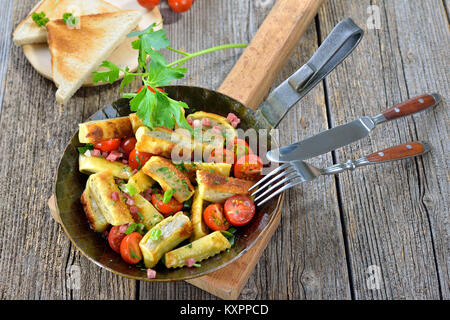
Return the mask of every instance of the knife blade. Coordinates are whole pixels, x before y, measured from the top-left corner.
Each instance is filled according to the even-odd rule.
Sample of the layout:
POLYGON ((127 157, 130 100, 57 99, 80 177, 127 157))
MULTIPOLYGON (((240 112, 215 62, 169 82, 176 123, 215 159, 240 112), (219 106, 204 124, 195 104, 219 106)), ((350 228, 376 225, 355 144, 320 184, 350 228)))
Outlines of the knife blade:
POLYGON ((413 114, 434 106, 438 104, 441 99, 439 94, 434 93, 421 95, 403 102, 392 107, 381 114, 374 117, 363 117, 343 125, 338 126, 296 143, 277 149, 272 150, 267 153, 267 157, 270 161, 279 162, 284 162, 298 160, 305 160, 334 150, 359 140, 365 137, 379 124, 405 116, 413 114))

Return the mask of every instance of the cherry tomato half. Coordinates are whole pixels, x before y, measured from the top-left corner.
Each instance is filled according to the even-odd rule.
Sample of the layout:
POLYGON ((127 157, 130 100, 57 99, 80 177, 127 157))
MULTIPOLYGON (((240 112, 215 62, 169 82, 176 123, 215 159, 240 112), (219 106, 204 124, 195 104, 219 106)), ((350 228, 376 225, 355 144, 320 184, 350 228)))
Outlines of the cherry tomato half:
POLYGON ((222 204, 218 203, 217 203, 209 205, 204 211, 203 214, 203 219, 206 225, 212 230, 217 231, 224 230, 228 230, 230 226, 228 222, 225 218, 223 211, 224 211, 222 204))
POLYGON ((135 145, 137 141, 135 137, 130 137, 123 140, 120 146, 124 152, 128 155, 132 152, 135 147, 135 145))
POLYGON ((174 198, 172 197, 169 201, 168 203, 164 203, 163 200, 163 194, 157 193, 153 194, 152 195, 152 203, 158 211, 159 211, 164 215, 168 215, 176 213, 182 210, 183 208, 183 203, 181 203, 174 198))
POLYGON ((224 163, 233 164, 235 158, 234 154, 231 150, 225 149, 214 149, 208 159, 207 162, 212 163, 224 163))
POLYGON ((137 264, 142 258, 142 254, 139 245, 139 243, 143 237, 137 232, 133 232, 126 236, 122 241, 120 245, 120 252, 122 259, 126 262, 130 264, 137 264))
POLYGON ((168 3, 170 8, 174 11, 180 13, 188 11, 191 7, 193 2, 193 0, 169 0, 168 3))
POLYGON ((248 197, 244 195, 236 195, 231 197, 226 200, 224 206, 225 216, 229 223, 235 226, 242 226, 248 223, 253 217, 255 213, 255 206, 253 201, 248 197))
POLYGON ((138 0, 138 2, 141 6, 146 8, 150 10, 151 10, 157 5, 160 3, 160 0, 138 0))
POLYGON ((117 139, 112 139, 99 142, 100 143, 95 143, 94 146, 95 149, 98 149, 103 152, 109 152, 118 149, 121 143, 121 139, 119 138, 115 138, 117 139))
POLYGON ((248 180, 256 180, 260 178, 263 166, 262 160, 258 156, 253 154, 249 154, 238 159, 234 167, 234 174, 236 178, 248 180))
POLYGON ((120 245, 123 239, 126 235, 125 232, 126 228, 124 228, 121 226, 113 226, 110 230, 108 234, 108 242, 110 246, 115 252, 120 253, 120 245))
MULTIPOLYGON (((155 91, 152 87, 148 86, 147 87, 151 92, 155 93, 155 91)), ((138 94, 144 87, 144 85, 140 87, 137 92, 138 94)), ((157 90, 161 92, 166 92, 161 88, 156 88, 157 90)))
POLYGON ((143 152, 138 151, 134 148, 129 155, 128 164, 133 170, 140 170, 145 164, 153 155, 154 154, 143 152))
POLYGON ((227 144, 226 149, 233 151, 235 155, 235 162, 237 162, 237 159, 249 154, 253 154, 253 152, 246 141, 242 139, 236 138, 235 139, 227 144))

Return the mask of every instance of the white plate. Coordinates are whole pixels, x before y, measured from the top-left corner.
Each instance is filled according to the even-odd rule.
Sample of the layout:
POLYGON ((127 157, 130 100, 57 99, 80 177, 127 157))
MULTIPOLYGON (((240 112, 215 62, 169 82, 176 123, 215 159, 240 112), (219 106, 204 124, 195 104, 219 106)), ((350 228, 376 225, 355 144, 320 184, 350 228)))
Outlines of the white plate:
MULTIPOLYGON (((46 78, 52 80, 51 63, 51 55, 48 46, 45 42, 41 44, 33 44, 23 45, 23 50, 26 57, 36 71, 46 78)), ((122 9, 129 10, 139 10, 145 12, 137 27, 139 30, 143 30, 153 23, 158 23, 162 21, 162 18, 157 5, 152 11, 147 10, 139 5, 136 0, 104 0, 122 9)), ((137 63, 138 51, 131 48, 131 42, 135 39, 126 38, 122 44, 117 47, 115 51, 107 59, 122 68, 128 67, 134 72, 137 68, 137 63)), ((92 78, 85 82, 83 86, 94 86, 108 84, 103 82, 93 83, 92 78)))

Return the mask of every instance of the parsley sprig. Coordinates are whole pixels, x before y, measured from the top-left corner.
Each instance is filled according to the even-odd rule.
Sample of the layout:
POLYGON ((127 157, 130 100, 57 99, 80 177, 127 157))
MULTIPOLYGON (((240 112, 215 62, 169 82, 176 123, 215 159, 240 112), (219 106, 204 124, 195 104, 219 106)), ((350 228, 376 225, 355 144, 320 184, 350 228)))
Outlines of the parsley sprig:
POLYGON ((49 18, 47 17, 46 16, 45 12, 39 12, 41 13, 34 12, 32 15, 32 20, 40 27, 41 27, 45 26, 48 21, 49 23, 49 18))
POLYGON ((101 81, 105 82, 114 83, 123 73, 123 77, 120 88, 121 92, 127 86, 132 83, 134 79, 141 78, 144 85, 143 89, 138 93, 125 93, 122 97, 130 99, 130 109, 135 112, 145 125, 151 129, 158 127, 164 127, 172 129, 177 125, 190 131, 192 130, 185 117, 183 110, 188 108, 187 104, 183 102, 174 100, 168 97, 167 93, 153 89, 160 87, 167 86, 175 80, 183 78, 188 69, 180 67, 189 60, 200 55, 224 49, 235 48, 245 48, 247 44, 231 44, 218 46, 194 53, 189 53, 170 47, 170 42, 167 37, 164 29, 154 30, 159 26, 155 23, 144 30, 140 31, 135 31, 127 35, 127 37, 139 37, 132 42, 132 47, 139 51, 138 58, 138 68, 137 72, 131 72, 128 67, 122 68, 109 61, 103 61, 101 65, 105 70, 94 72, 93 82, 97 82, 101 81), (168 64, 164 56, 158 51, 162 49, 167 49, 177 53, 183 55, 183 58, 168 64))

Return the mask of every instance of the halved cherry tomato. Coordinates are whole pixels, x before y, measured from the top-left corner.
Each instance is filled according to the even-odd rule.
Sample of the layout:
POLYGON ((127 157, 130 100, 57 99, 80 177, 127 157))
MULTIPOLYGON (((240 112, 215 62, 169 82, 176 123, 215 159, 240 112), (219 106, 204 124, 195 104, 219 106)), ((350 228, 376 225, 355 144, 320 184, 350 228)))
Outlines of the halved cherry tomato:
POLYGON ((122 259, 126 262, 130 264, 137 264, 142 258, 142 254, 139 245, 139 243, 143 237, 137 232, 132 232, 123 239, 120 245, 120 252, 122 259))
POLYGON ((160 3, 160 0, 138 0, 138 3, 142 6, 150 10, 151 10, 157 5, 160 3))
POLYGON ((121 143, 121 139, 119 138, 115 138, 117 139, 111 139, 99 142, 100 143, 95 143, 94 146, 95 149, 98 149, 103 152, 107 152, 112 151, 118 149, 121 143))
POLYGON ((154 154, 143 152, 138 151, 134 148, 129 155, 128 164, 133 170, 140 170, 145 164, 153 155, 154 154))
POLYGON ((130 137, 123 140, 120 146, 125 152, 128 155, 132 152, 135 147, 135 145, 137 141, 135 137, 130 137))
POLYGON ((169 0, 168 3, 170 8, 174 11, 180 13, 188 11, 191 7, 193 2, 193 0, 169 0))
POLYGON ((253 217, 255 213, 255 206, 253 201, 248 197, 244 195, 236 195, 231 197, 226 200, 224 206, 225 216, 229 223, 235 226, 242 226, 248 223, 253 217))
POLYGON ((182 210, 183 208, 183 203, 181 203, 174 198, 172 197, 169 201, 168 203, 164 203, 163 200, 163 194, 157 193, 153 194, 152 195, 152 203, 158 211, 159 211, 164 215, 168 215, 176 213, 182 210))
POLYGON ((263 166, 262 160, 257 155, 251 154, 242 157, 238 159, 234 167, 234 174, 236 178, 248 180, 256 180, 260 178, 263 166))
POLYGON ((237 159, 249 154, 253 154, 253 152, 246 141, 242 139, 236 138, 235 139, 227 144, 226 149, 233 151, 235 155, 235 162, 237 162, 237 159))
MULTIPOLYGON (((155 93, 155 91, 152 87, 148 86, 147 87, 151 92, 155 93)), ((140 87, 137 92, 138 94, 144 87, 144 85, 140 87)), ((166 92, 161 88, 156 88, 157 90, 161 92, 166 92)))
POLYGON ((108 242, 110 246, 115 252, 120 253, 120 245, 123 239, 126 236, 125 231, 127 229, 122 226, 113 226, 110 230, 108 234, 108 242))
POLYGON ((207 162, 212 163, 212 162, 217 163, 226 163, 233 164, 235 158, 234 154, 231 150, 225 149, 214 149, 208 159, 207 162))
POLYGON ((222 204, 218 203, 217 203, 209 205, 204 211, 203 214, 203 219, 206 225, 212 230, 217 231, 224 230, 228 230, 230 226, 228 222, 225 218, 223 211, 224 211, 222 204))

